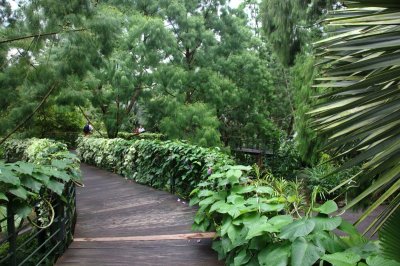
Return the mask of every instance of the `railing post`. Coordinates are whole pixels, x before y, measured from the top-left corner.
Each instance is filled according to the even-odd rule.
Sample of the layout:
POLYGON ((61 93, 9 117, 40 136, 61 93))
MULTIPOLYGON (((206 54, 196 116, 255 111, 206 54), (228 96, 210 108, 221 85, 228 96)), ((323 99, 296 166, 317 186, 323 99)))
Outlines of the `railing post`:
POLYGON ((58 202, 56 210, 57 222, 57 226, 59 229, 58 237, 57 238, 59 242, 60 240, 60 253, 62 253, 65 247, 63 241, 64 243, 65 233, 65 228, 64 209, 64 201, 60 198, 62 197, 58 197, 57 200, 58 202))
POLYGON ((16 238, 15 224, 14 217, 14 211, 12 205, 12 199, 10 198, 8 203, 7 206, 7 230, 9 246, 8 253, 10 254, 9 263, 10 266, 16 266, 17 264, 17 259, 16 261, 17 256, 16 251, 17 253, 16 238))
POLYGON ((175 178, 173 174, 170 179, 170 193, 173 194, 175 193, 175 178))

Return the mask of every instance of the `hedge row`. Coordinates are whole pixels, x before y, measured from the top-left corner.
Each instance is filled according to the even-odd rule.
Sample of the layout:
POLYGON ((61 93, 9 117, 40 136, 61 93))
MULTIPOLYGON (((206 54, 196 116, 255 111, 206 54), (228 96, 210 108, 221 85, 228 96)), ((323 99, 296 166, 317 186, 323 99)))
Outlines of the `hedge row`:
POLYGON ((187 198, 190 192, 213 171, 217 170, 222 165, 233 164, 233 160, 227 155, 220 152, 216 149, 211 149, 203 148, 176 141, 144 140, 126 140, 118 138, 114 139, 94 138, 87 138, 83 137, 78 139, 78 147, 77 152, 82 161, 91 164, 110 170, 123 175, 129 179, 161 189, 169 189, 172 183, 176 189, 176 193, 187 198))
POLYGON ((118 134, 118 138, 121 138, 127 140, 137 140, 141 139, 152 140, 164 140, 166 139, 165 135, 164 135, 160 133, 150 133, 146 132, 138 134, 136 134, 128 132, 119 132, 118 134))

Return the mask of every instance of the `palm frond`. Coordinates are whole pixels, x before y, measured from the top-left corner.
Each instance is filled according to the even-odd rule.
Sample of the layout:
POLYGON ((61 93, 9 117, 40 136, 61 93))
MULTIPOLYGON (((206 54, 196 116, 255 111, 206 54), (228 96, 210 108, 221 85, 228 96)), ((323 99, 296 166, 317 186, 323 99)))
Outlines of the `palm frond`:
MULTIPOLYGON (((349 203, 345 208, 353 207, 362 200, 373 195, 379 196, 375 203, 361 216, 359 222, 363 220, 381 203, 398 197, 400 189, 400 12, 400 2, 386 0, 345 1, 347 8, 334 12, 326 22, 329 36, 315 44, 317 52, 321 58, 321 65, 323 69, 323 77, 316 80, 315 87, 325 88, 325 92, 319 96, 320 103, 310 114, 314 120, 313 124, 316 130, 328 137, 326 149, 335 149, 339 156, 353 156, 335 171, 338 171, 361 164, 362 172, 353 178, 358 184, 370 186, 349 203)), ((386 215, 394 212, 388 211, 386 215)))

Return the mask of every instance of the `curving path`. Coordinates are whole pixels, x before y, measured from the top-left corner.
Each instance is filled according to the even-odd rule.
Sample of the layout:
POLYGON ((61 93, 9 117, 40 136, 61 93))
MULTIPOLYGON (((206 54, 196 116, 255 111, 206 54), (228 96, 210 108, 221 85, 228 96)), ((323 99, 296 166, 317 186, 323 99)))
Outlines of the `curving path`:
POLYGON ((83 163, 81 167, 83 173, 85 186, 77 189, 77 199, 78 219, 76 224, 74 241, 62 257, 58 260, 56 265, 209 265, 224 265, 217 260, 217 255, 211 248, 211 234, 192 233, 191 226, 194 214, 196 210, 169 193, 161 191, 126 180, 120 176, 83 163))

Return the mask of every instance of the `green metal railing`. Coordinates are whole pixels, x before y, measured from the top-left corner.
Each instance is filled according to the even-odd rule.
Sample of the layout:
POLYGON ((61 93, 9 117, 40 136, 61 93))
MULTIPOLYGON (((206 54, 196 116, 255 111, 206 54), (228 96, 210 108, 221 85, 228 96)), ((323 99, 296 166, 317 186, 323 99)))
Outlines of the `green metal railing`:
POLYGON ((11 199, 6 207, 7 216, 0 221, 1 230, 0 243, 0 265, 8 265, 12 266, 21 265, 52 265, 55 261, 66 249, 70 243, 71 243, 76 219, 76 197, 75 184, 71 182, 66 185, 62 195, 51 194, 47 199, 52 205, 54 212, 54 219, 50 226, 43 228, 40 226, 43 222, 43 216, 47 215, 40 210, 40 204, 35 207, 30 219, 31 223, 26 222, 26 219, 21 221, 15 213, 15 207, 11 199), (40 225, 35 226, 31 224, 40 225))

